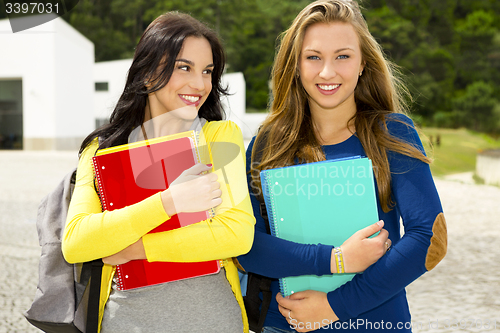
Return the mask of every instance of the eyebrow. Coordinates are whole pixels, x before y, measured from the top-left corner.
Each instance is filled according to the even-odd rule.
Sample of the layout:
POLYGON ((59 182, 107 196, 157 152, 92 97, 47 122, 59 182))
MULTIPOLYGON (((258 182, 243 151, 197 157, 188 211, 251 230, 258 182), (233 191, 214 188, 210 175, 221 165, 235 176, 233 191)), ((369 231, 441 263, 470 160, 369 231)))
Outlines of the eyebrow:
MULTIPOLYGON (((336 50, 334 53, 337 53, 347 50, 355 51, 352 48, 348 47, 344 48, 341 48, 336 50)), ((310 51, 315 52, 321 54, 321 52, 317 50, 313 49, 306 49, 303 51, 310 51)))
MULTIPOLYGON (((188 64, 192 66, 196 65, 194 64, 195 63, 189 60, 185 59, 184 59, 180 58, 182 59, 177 59, 176 62, 183 62, 188 64)), ((215 65, 214 64, 210 64, 205 67, 205 68, 210 67, 215 67, 215 65)))

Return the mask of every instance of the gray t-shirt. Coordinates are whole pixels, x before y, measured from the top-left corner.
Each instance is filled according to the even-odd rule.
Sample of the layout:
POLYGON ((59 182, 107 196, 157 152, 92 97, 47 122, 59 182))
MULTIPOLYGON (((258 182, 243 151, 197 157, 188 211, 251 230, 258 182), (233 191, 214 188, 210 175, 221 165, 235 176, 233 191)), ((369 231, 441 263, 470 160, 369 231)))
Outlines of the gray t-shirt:
POLYGON ((129 332, 140 333, 170 332, 181 333, 207 333, 211 332, 224 333, 232 333, 243 332, 243 326, 241 310, 226 278, 223 267, 220 272, 216 274, 177 281, 125 291, 113 289, 105 307, 102 325, 101 333, 125 333, 129 332))

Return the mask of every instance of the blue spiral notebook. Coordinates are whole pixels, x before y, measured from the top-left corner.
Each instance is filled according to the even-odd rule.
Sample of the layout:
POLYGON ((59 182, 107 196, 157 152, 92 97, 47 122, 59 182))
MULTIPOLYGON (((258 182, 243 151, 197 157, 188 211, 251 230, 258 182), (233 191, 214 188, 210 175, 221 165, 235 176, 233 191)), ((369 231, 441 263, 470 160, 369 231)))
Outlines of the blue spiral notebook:
MULTIPOLYGON (((273 236, 303 244, 323 244, 339 246, 355 232, 379 220, 372 164, 368 158, 355 157, 346 159, 330 160, 273 169, 263 170, 260 174, 264 198, 268 214, 270 227, 273 236)), ((335 274, 319 276, 308 275, 280 278, 281 295, 288 296, 295 292, 307 290, 314 290, 328 292, 337 288, 353 278, 355 274, 335 274)))

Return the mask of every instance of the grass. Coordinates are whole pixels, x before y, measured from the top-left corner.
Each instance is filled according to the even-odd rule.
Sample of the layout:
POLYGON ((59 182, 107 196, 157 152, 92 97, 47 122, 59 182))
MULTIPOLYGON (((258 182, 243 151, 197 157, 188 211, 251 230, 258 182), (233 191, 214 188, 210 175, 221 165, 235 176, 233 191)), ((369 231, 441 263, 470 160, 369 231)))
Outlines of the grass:
POLYGON ((422 128, 421 138, 427 154, 435 160, 431 165, 431 170, 434 176, 442 176, 457 173, 475 171, 476 156, 479 151, 490 149, 496 149, 500 148, 500 140, 491 138, 490 136, 464 129, 422 128), (440 145, 436 145, 436 139, 439 134, 440 138, 440 145), (430 142, 431 137, 433 141, 432 146, 430 142))

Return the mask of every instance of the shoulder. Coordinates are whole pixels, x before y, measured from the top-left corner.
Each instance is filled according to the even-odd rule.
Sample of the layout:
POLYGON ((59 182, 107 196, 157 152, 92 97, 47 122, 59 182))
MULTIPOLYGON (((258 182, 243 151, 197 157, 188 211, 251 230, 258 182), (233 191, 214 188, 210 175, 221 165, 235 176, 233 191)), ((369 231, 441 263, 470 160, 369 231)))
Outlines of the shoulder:
POLYGON ((243 140, 242 132, 238 125, 233 122, 229 120, 223 120, 219 121, 208 121, 203 127, 203 131, 206 136, 208 141, 214 141, 228 140, 232 141, 236 140, 241 141, 243 140))
POLYGON ((93 139, 85 148, 82 152, 79 158, 79 161, 77 169, 77 174, 76 181, 83 184, 93 182, 94 173, 92 159, 94 157, 99 145, 97 138, 93 139))
MULTIPOLYGON (((418 151, 426 157, 426 153, 416 127, 410 117, 399 113, 394 113, 386 116, 386 123, 388 132, 391 137, 401 143, 408 144, 409 147, 400 146, 401 150, 398 149, 394 150, 389 149, 388 153, 390 164, 399 161, 398 163, 406 159, 406 157, 410 157, 411 162, 404 162, 407 163, 413 163, 414 158, 418 158, 418 151), (413 148, 417 150, 412 152, 408 152, 408 148, 413 148), (401 158, 404 154, 405 158, 401 158)), ((405 170, 409 168, 408 165, 403 165, 405 170)))
POLYGON ((401 140, 411 143, 419 142, 418 138, 418 134, 414 123, 411 118, 406 115, 399 113, 392 113, 386 116, 386 123, 389 134, 401 140))
POLYGON ((247 152, 250 152, 251 153, 253 149, 255 143, 256 137, 255 135, 254 138, 253 136, 247 148, 247 152))
POLYGON ((80 158, 81 159, 91 159, 95 154, 99 146, 98 138, 94 138, 86 147, 82 152, 80 158))
POLYGON ((390 132, 396 131, 408 128, 415 128, 414 124, 411 118, 404 114, 400 113, 393 113, 386 115, 385 119, 387 126, 390 132))

